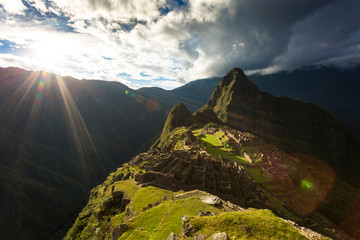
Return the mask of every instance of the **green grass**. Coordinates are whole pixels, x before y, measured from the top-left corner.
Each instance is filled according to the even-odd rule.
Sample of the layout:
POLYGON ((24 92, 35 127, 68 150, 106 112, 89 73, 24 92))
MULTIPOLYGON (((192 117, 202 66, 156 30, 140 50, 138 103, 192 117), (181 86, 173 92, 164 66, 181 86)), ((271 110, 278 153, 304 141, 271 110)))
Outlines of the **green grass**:
POLYGON ((126 239, 129 240, 146 240, 150 239, 151 234, 148 231, 136 230, 126 239))
MULTIPOLYGON (((248 173, 256 182, 261 183, 267 182, 273 180, 272 178, 265 173, 261 173, 261 169, 254 167, 247 167, 250 163, 243 157, 240 155, 244 152, 251 154, 258 154, 259 150, 254 146, 248 146, 240 151, 241 153, 237 152, 232 146, 228 149, 223 146, 228 142, 222 142, 217 138, 221 136, 224 140, 224 136, 222 133, 218 132, 215 133, 216 136, 209 134, 201 134, 199 130, 192 131, 196 137, 201 140, 206 151, 213 156, 216 160, 221 161, 221 157, 225 158, 243 165, 245 169, 248 173)), ((256 162, 261 161, 260 157, 256 162)))
POLYGON ((111 223, 113 227, 117 227, 121 225, 120 224, 124 222, 125 212, 122 213, 117 215, 111 219, 111 223))
POLYGON ((140 214, 133 220, 126 223, 129 227, 129 228, 119 239, 119 240, 128 239, 129 236, 138 228, 142 228, 148 234, 153 232, 160 222, 163 217, 163 216, 167 211, 171 205, 170 201, 168 201, 158 206, 152 208, 140 214))
MULTIPOLYGON (((224 140, 223 142, 213 135, 209 134, 200 134, 196 132, 195 131, 196 137, 202 141, 206 151, 213 156, 216 160, 221 161, 221 157, 226 158, 232 161, 245 164, 248 164, 248 161, 243 158, 237 151, 235 151, 233 147, 227 148, 223 145, 227 145, 227 141, 224 140)), ((215 134, 220 134, 219 132, 215 134)))
POLYGON ((259 183, 263 183, 268 182, 274 180, 269 176, 265 173, 266 172, 261 173, 261 169, 260 168, 250 167, 244 167, 247 172, 254 180, 255 181, 259 183))
POLYGON ((159 203, 163 201, 164 196, 167 196, 167 200, 168 199, 176 193, 162 189, 151 186, 148 187, 144 188, 143 188, 138 191, 137 191, 132 200, 133 212, 137 212, 139 213, 143 211, 143 208, 150 204, 154 203, 155 201, 159 202, 159 203))
POLYGON ((178 235, 181 231, 182 216, 186 215, 189 216, 198 216, 200 210, 211 211, 209 212, 219 213, 224 211, 224 210, 209 205, 204 203, 198 198, 194 198, 184 199, 175 201, 173 205, 158 227, 154 232, 151 239, 167 239, 171 232, 173 232, 178 235))
MULTIPOLYGON (((88 205, 82 211, 68 235, 69 239, 111 239, 111 228, 119 227, 122 222, 128 226, 128 230, 119 238, 120 240, 127 239, 167 239, 171 232, 178 234, 182 231, 182 216, 186 215, 191 216, 190 221, 196 231, 208 238, 213 234, 217 232, 226 232, 230 238, 235 237, 235 239, 305 239, 299 234, 289 225, 278 218, 270 210, 252 210, 241 212, 237 212, 221 207, 219 208, 203 203, 199 198, 207 193, 200 191, 193 191, 185 193, 181 192, 176 193, 150 186, 142 189, 131 181, 119 181, 114 183, 115 189, 124 191, 127 196, 132 197, 133 212, 139 212, 129 218, 127 211, 121 213, 116 211, 98 220, 95 211, 102 203, 106 197, 108 190, 104 191, 104 186, 100 185, 95 190, 99 193, 95 198, 90 200, 88 205), (219 213, 219 215, 199 218, 198 216, 200 210, 209 211, 215 213, 219 213), (160 202, 158 206, 151 207, 144 211, 143 208, 156 201, 160 202)), ((277 207, 281 208, 282 204, 279 200, 277 207)), ((111 184, 108 188, 112 188, 111 184)))
MULTIPOLYGON (((126 198, 132 198, 139 189, 141 189, 141 187, 137 185, 136 186, 136 182, 130 181, 119 181, 114 183, 113 182, 114 190, 115 191, 120 191, 124 192, 126 198)), ((111 193, 112 186, 106 189, 105 195, 110 195, 111 193)))
POLYGON ((251 210, 247 211, 228 213, 221 213, 215 216, 201 217, 193 217, 189 219, 189 222, 197 232, 208 238, 213 234, 219 232, 226 232, 230 239, 300 239, 307 239, 286 223, 277 217, 269 210, 251 210))

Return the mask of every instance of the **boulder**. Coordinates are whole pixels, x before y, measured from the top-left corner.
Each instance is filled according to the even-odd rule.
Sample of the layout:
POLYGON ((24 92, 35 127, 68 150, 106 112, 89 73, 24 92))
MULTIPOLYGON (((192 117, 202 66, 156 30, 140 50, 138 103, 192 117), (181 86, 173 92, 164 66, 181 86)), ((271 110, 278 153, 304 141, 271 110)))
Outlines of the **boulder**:
POLYGON ((200 198, 201 201, 207 204, 211 205, 216 206, 221 204, 221 202, 220 198, 219 198, 215 196, 204 196, 200 198))
POLYGON ((227 238, 228 238, 226 233, 224 232, 220 233, 217 233, 213 234, 210 238, 210 240, 227 240, 227 238))
POLYGON ((174 233, 172 232, 169 236, 167 240, 177 240, 178 239, 174 233))
POLYGON ((193 240, 205 240, 205 237, 202 235, 198 233, 194 236, 193 240))

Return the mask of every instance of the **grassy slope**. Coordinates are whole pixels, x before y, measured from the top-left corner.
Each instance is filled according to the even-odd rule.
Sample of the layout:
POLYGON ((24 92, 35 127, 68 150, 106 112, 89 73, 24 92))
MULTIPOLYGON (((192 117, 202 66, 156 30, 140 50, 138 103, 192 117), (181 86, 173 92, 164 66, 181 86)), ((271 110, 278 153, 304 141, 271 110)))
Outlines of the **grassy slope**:
POLYGON ((196 129, 193 133, 203 144, 204 149, 216 159, 221 161, 221 157, 225 158, 243 165, 243 166, 248 173, 256 182, 260 183, 267 182, 272 180, 268 175, 261 173, 260 168, 254 166, 249 166, 249 162, 241 155, 245 152, 249 153, 250 152, 256 152, 256 148, 253 146, 245 146, 242 150, 240 154, 230 142, 229 147, 225 147, 228 143, 226 137, 222 133, 218 132, 214 134, 202 134, 196 129))
MULTIPOLYGON (((204 226, 198 229, 201 233, 208 234, 225 231, 230 235, 235 233, 248 239, 246 234, 240 230, 237 224, 228 225, 227 229, 223 229, 223 220, 228 218, 235 219, 243 219, 242 226, 246 229, 261 229, 263 236, 268 239, 274 236, 278 238, 284 236, 289 236, 293 239, 302 239, 300 234, 284 222, 276 217, 268 211, 260 210, 254 210, 242 212, 231 212, 232 210, 211 206, 204 203, 200 200, 201 196, 207 195, 207 193, 199 191, 187 192, 173 192, 151 186, 143 188, 137 185, 132 179, 126 181, 120 180, 120 176, 123 176, 130 172, 138 172, 139 168, 126 166, 118 169, 115 173, 111 174, 105 182, 97 187, 92 191, 90 199, 86 207, 82 210, 73 226, 69 231, 65 239, 112 239, 112 230, 118 227, 123 223, 127 224, 128 228, 119 239, 166 239, 172 231, 178 235, 182 229, 182 216, 193 216, 196 221, 197 226, 201 226, 201 221, 211 221, 213 225, 218 227, 209 228, 204 232, 204 226), (115 207, 106 215, 99 217, 99 212, 104 204, 111 196, 111 188, 115 191, 123 191, 126 198, 131 198, 131 202, 126 208, 124 212, 121 212, 115 207), (227 213, 219 218, 205 217, 197 218, 200 210, 216 213, 227 213), (279 224, 279 228, 273 230, 273 223, 279 224), (264 225, 264 219, 270 223, 264 225), (159 205, 153 205, 156 201, 159 205)), ((225 222, 231 223, 227 219, 225 222)))
POLYGON ((193 217, 189 219, 189 223, 203 235, 207 238, 211 236, 215 232, 226 232, 231 239, 307 239, 300 234, 288 224, 278 218, 269 210, 249 210, 244 212, 224 213, 215 216, 201 217, 193 217))

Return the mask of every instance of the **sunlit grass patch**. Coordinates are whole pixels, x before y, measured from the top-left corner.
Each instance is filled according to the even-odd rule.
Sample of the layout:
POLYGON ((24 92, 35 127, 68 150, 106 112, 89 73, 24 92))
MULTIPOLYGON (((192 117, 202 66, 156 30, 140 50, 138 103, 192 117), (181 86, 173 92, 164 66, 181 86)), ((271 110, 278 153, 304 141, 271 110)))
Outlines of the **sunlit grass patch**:
POLYGON ((143 211, 143 208, 148 206, 148 204, 152 204, 156 201, 160 203, 161 202, 162 202, 165 195, 167 199, 168 199, 172 197, 175 193, 173 192, 158 188, 150 186, 149 187, 143 188, 136 192, 136 193, 132 200, 133 212, 137 212, 139 213, 143 211))
POLYGON ((167 239, 171 232, 173 232, 178 235, 181 231, 182 220, 182 216, 186 215, 187 216, 198 216, 200 210, 208 211, 216 213, 219 213, 225 210, 208 205, 202 202, 199 198, 194 197, 188 199, 180 200, 176 200, 171 208, 166 215, 163 220, 153 234, 152 239, 167 239))
POLYGON ((224 212, 214 216, 200 217, 190 217, 189 222, 198 233, 202 234, 207 239, 213 234, 219 232, 226 232, 230 239, 303 239, 307 239, 288 224, 274 215, 270 210, 251 210, 249 211, 245 211, 228 213, 224 212))
POLYGON ((204 134, 196 136, 203 142, 203 148, 204 146, 205 150, 209 152, 216 160, 221 161, 221 157, 226 158, 232 161, 240 163, 247 164, 248 162, 233 148, 231 144, 229 144, 226 142, 221 142, 218 138, 213 135, 209 134, 204 134), (226 146, 229 145, 229 147, 226 146))
POLYGON ((135 184, 137 183, 133 181, 117 181, 119 182, 114 182, 111 186, 106 189, 106 191, 105 195, 111 195, 112 187, 113 186, 114 186, 114 191, 120 191, 124 192, 124 196, 127 198, 132 198, 139 189, 141 189, 141 187, 135 184))
MULTIPOLYGON (((143 229, 144 233, 141 233, 141 234, 141 236, 148 235, 152 233, 158 225, 163 217, 163 216, 167 211, 171 205, 172 204, 168 201, 158 206, 156 206, 140 214, 135 218, 131 221, 126 222, 126 223, 129 227, 129 228, 118 240, 127 239, 136 229, 141 228, 143 229)), ((136 235, 140 233, 135 233, 136 235)))

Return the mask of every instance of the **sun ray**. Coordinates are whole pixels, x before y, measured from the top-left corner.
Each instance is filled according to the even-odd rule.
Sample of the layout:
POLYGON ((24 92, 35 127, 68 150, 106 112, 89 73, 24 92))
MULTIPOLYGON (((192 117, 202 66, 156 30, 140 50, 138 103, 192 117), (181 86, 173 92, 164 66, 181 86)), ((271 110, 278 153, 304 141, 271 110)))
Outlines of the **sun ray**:
POLYGON ((24 81, 16 91, 12 94, 10 103, 14 103, 7 107, 4 112, 6 112, 10 113, 10 115, 4 125, 5 127, 10 125, 9 124, 15 121, 13 120, 15 119, 19 109, 23 104, 25 100, 29 95, 30 91, 36 82, 37 79, 40 74, 40 72, 31 72, 31 73, 24 81))
MULTIPOLYGON (((87 181, 90 181, 88 176, 87 171, 88 166, 87 161, 90 157, 98 159, 97 151, 96 149, 89 131, 82 117, 80 112, 67 87, 63 80, 60 76, 56 76, 57 83, 59 87, 63 102, 65 107, 66 113, 70 127, 71 132, 75 146, 80 162, 80 164, 85 175, 87 181)), ((101 164, 97 164, 100 166, 101 168, 101 164)))

